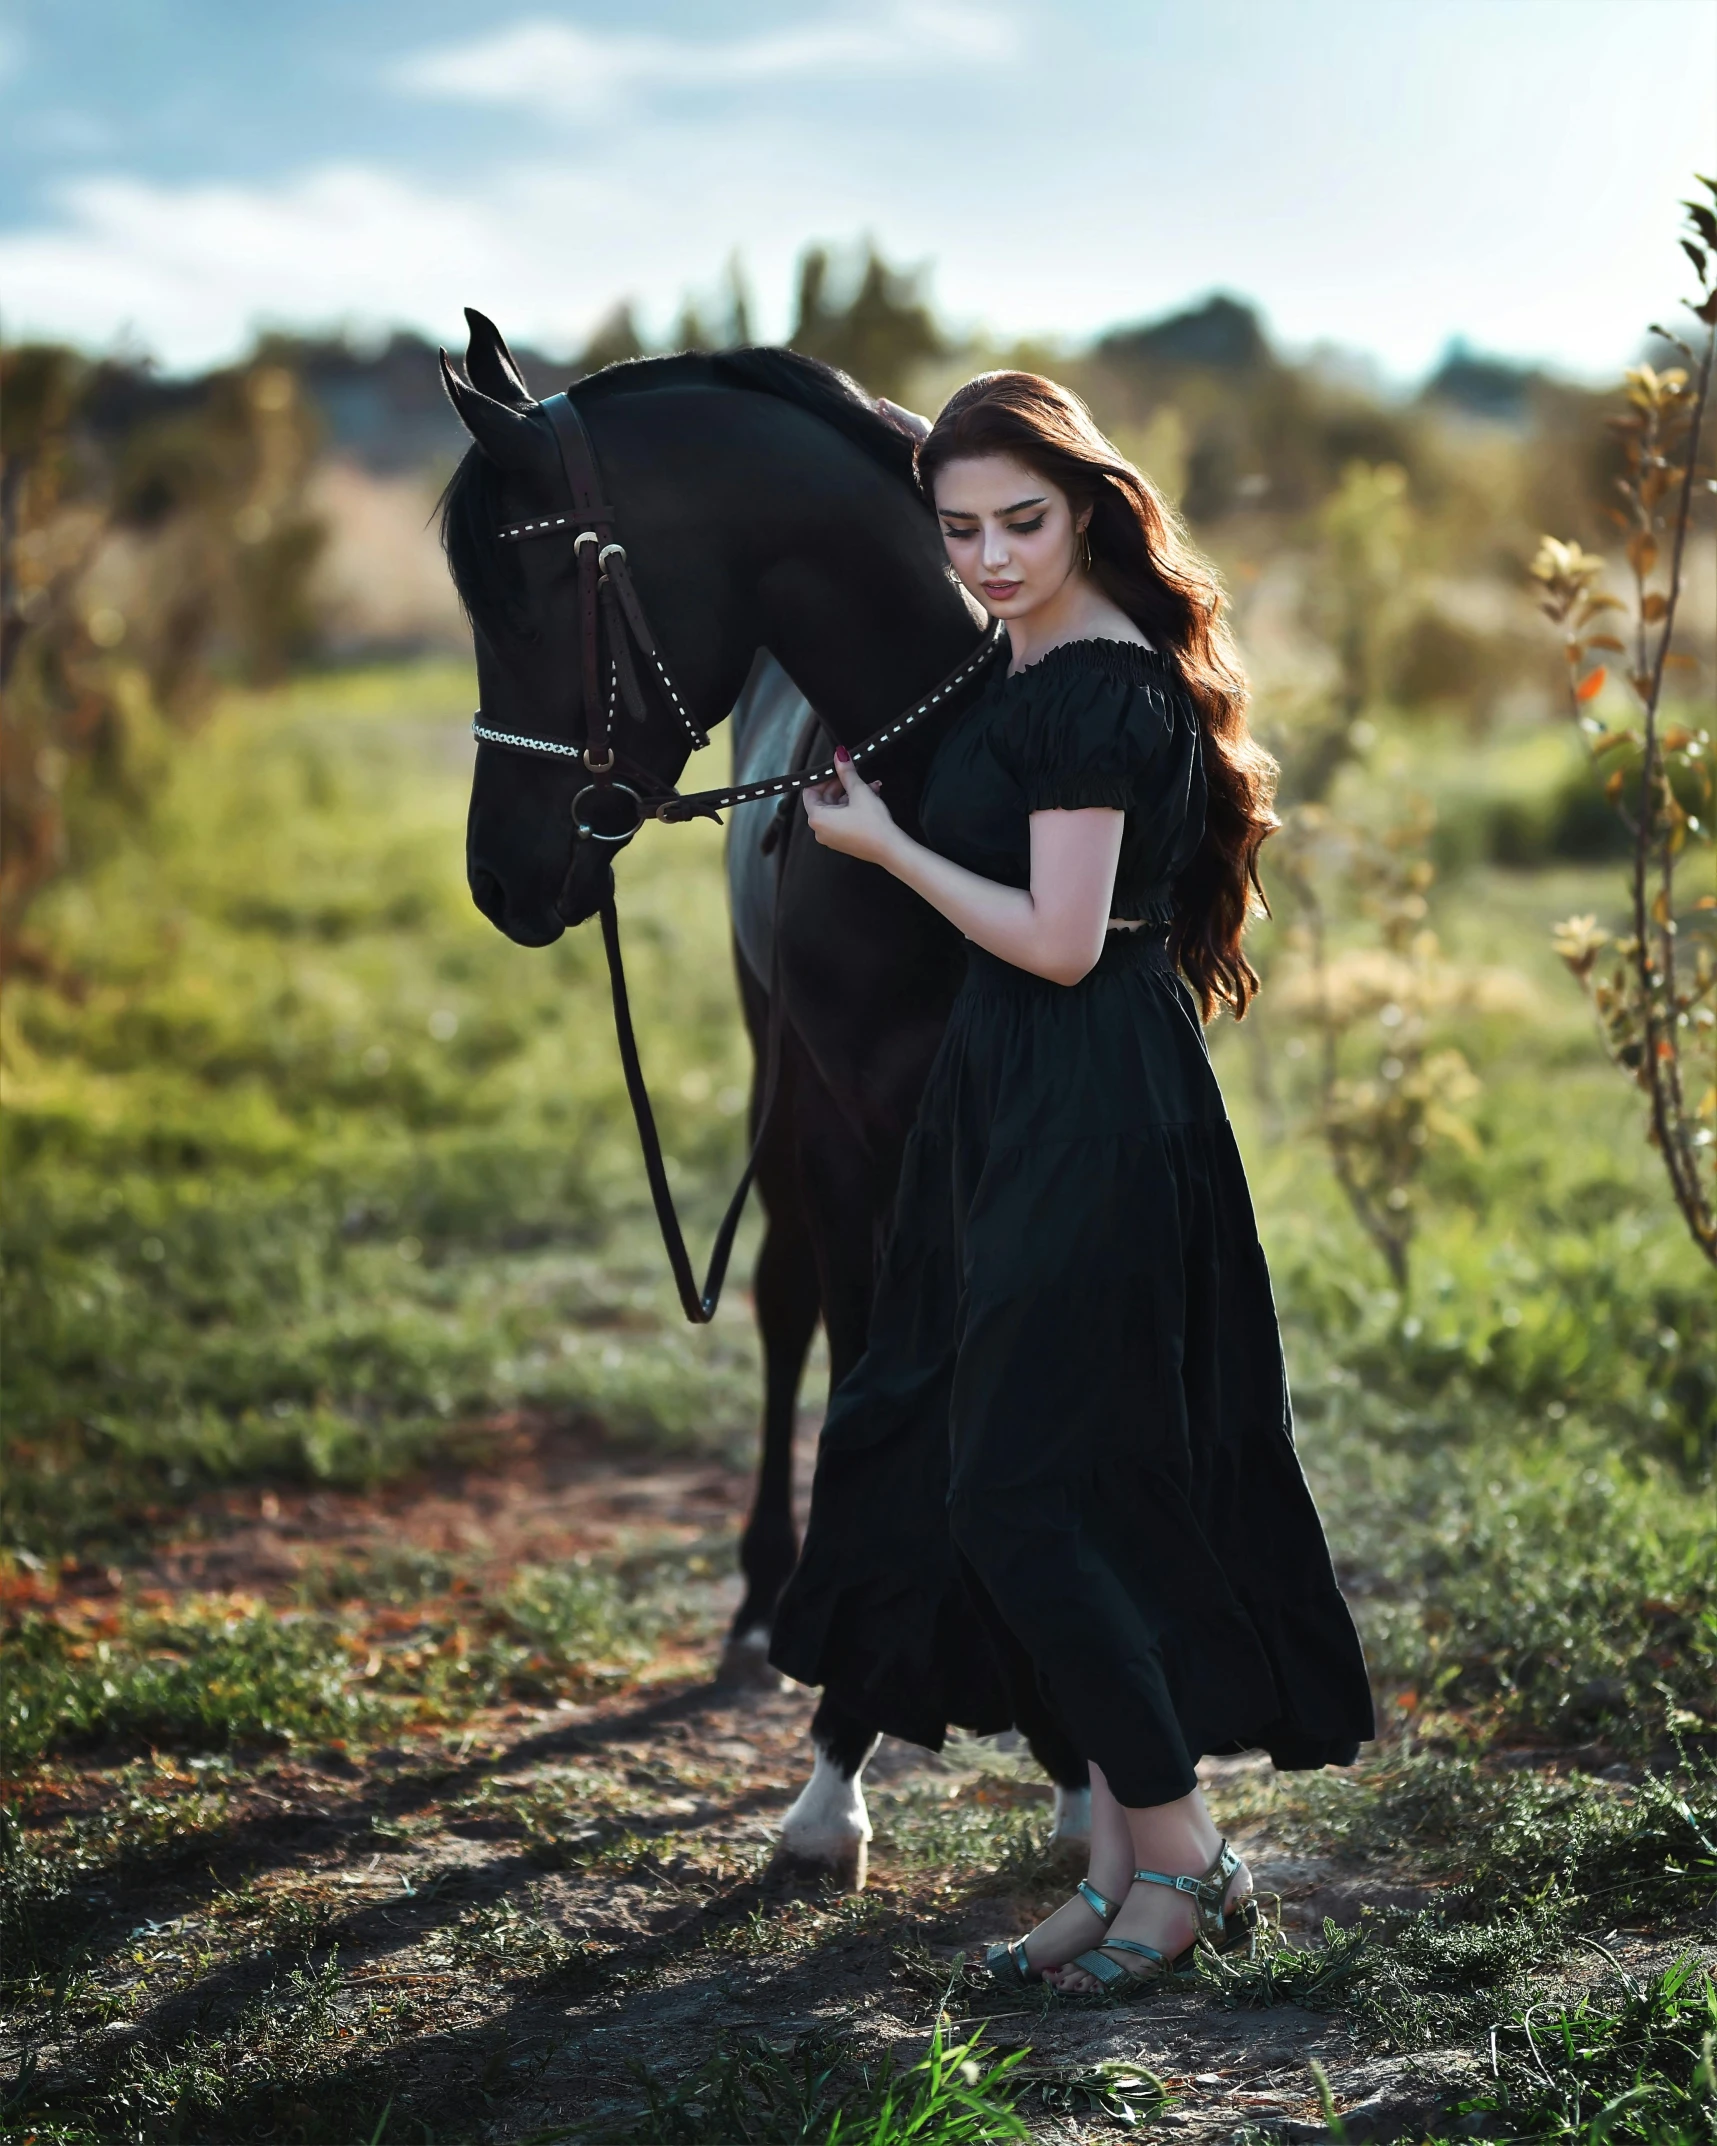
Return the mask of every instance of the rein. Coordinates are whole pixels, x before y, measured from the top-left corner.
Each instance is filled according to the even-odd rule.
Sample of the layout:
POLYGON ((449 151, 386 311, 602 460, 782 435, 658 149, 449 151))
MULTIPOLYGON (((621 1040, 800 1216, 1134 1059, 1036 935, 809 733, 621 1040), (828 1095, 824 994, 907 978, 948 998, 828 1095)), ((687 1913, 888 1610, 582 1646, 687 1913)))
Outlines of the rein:
MULTIPOLYGON (((581 647, 577 687, 584 742, 497 730, 475 715, 471 732, 480 743, 580 764, 589 778, 573 798, 572 815, 577 838, 623 848, 651 816, 671 825, 768 798, 783 798, 836 780, 835 765, 684 795, 617 750, 613 722, 620 706, 641 725, 649 715, 642 674, 647 668, 697 750, 710 743, 678 692, 635 587, 613 508, 605 503, 593 442, 569 394, 561 391, 536 405, 552 427, 569 496, 569 511, 497 529, 497 541, 517 542, 574 532, 581 647), (639 777, 636 783, 617 779, 621 767, 639 777), (606 640, 606 692, 601 661, 606 640)), ((693 1324, 709 1323, 716 1312, 738 1226, 772 1115, 779 1084, 783 1024, 779 969, 780 929, 775 931, 763 1084, 746 1165, 720 1223, 703 1284, 699 1288, 678 1218, 637 1045, 623 965, 616 907, 611 894, 599 909, 622 1067, 659 1227, 685 1316, 693 1324)), ((920 701, 849 749, 854 763, 867 761, 910 731, 986 668, 1002 648, 1006 630, 997 619, 977 647, 920 701)), ((785 874, 785 856, 777 862, 776 911, 785 874)))

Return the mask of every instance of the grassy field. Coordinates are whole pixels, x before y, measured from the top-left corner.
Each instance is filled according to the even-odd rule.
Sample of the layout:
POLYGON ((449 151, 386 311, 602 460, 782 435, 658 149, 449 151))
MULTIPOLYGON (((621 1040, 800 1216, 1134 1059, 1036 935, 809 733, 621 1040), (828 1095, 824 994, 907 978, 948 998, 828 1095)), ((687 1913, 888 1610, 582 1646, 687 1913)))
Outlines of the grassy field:
MULTIPOLYGON (((1477 1074, 1470 1139, 1429 1149, 1406 1296, 1349 1217, 1309 1119, 1309 1057, 1277 1006, 1213 1038, 1277 1278, 1305 1456, 1371 1656, 1387 1734, 1355 1775, 1274 1782, 1241 1764, 1212 1789, 1285 1905, 1264 1955, 1135 2008, 1009 2014, 949 1978, 955 1943, 1055 1895, 1038 1783, 987 1746, 881 1769, 872 1888, 852 1901, 792 1901, 770 1889, 767 1836, 800 1763, 803 1699, 708 1694, 757 1408, 756 1350, 742 1290, 705 1331, 680 1321, 643 1194, 594 938, 513 949, 471 909, 461 869, 470 685, 454 665, 306 679, 274 695, 232 698, 182 758, 154 818, 37 913, 71 989, 14 983, 5 1001, 6 1976, 17 2023, 0 2083, 0 2136, 49 2140, 621 2138, 883 2140, 1094 2136, 1128 2120, 1190 2123, 1212 2138, 1319 2112, 1315 2055, 1344 2107, 1391 2092, 1421 2132, 1595 2138, 1714 2138, 1708 1930, 1717 1895, 1717 1292, 1671 1209, 1632 1094, 1604 1063, 1547 934, 1563 915, 1619 907, 1614 866, 1557 861, 1571 763, 1550 735, 1386 734, 1344 781, 1355 808, 1421 791, 1441 808, 1431 922, 1464 979, 1438 1030, 1477 1074), (696 2009, 741 1991, 749 2027, 696 2009)), ((647 830, 620 872, 646 1064, 683 1203, 706 1234, 739 1161, 746 1085, 713 829, 647 830)))

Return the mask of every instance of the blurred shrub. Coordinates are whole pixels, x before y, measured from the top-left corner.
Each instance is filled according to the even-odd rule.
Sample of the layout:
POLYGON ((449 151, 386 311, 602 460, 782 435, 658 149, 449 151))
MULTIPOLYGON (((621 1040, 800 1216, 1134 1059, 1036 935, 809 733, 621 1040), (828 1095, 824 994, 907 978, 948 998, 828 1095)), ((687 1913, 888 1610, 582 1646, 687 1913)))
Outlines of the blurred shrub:
POLYGON ((168 736, 198 719, 219 666, 271 680, 311 647, 315 630, 306 592, 323 533, 301 502, 316 431, 289 370, 264 358, 183 388, 165 388, 123 365, 90 363, 62 347, 26 344, 0 354, 0 694, 0 969, 42 968, 46 955, 21 937, 24 915, 40 888, 61 869, 111 842, 117 825, 139 811, 160 780, 168 736))
POLYGON ((1299 959, 1278 982, 1273 1007, 1313 1032, 1316 1122, 1337 1180, 1357 1221, 1383 1257, 1397 1288, 1406 1289, 1425 1160, 1438 1140, 1477 1149, 1465 1110, 1480 1087, 1460 1049, 1433 1038, 1433 1024, 1469 997, 1474 982, 1444 959, 1436 934, 1428 927, 1427 893, 1436 875, 1425 848, 1435 815, 1421 800, 1417 810, 1388 828, 1341 820, 1319 805, 1295 807, 1278 842, 1278 876, 1291 892, 1295 918, 1285 942, 1299 959), (1331 947, 1330 915, 1344 910, 1361 914, 1376 933, 1376 943, 1331 947))

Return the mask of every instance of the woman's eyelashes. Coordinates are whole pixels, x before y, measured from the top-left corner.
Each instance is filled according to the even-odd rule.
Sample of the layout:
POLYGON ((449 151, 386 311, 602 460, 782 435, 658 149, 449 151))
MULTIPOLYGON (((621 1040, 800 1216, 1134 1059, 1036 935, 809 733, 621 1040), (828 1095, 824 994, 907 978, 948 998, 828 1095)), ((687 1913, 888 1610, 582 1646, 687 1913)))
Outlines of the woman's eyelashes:
MULTIPOLYGON (((1009 533, 1023 535, 1034 533, 1043 528, 1046 517, 1043 513, 1028 521, 1003 525, 1009 533)), ((959 540, 974 538, 981 532, 976 528, 955 528, 945 524, 942 533, 946 539, 959 540)))

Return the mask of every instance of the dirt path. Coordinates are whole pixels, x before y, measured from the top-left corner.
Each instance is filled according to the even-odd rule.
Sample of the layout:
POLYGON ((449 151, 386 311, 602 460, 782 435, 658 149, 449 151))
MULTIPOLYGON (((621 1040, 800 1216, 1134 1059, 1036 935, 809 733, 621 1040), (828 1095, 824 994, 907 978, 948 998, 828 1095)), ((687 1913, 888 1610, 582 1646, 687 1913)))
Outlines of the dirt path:
MULTIPOLYGON (((1368 2060, 1338 2018, 1297 2009, 1231 2010, 1212 1989, 1174 1985, 1122 2008, 1072 2006, 962 1986, 954 1965, 962 1946, 1019 1932, 1065 1893, 1068 1877, 1040 1847, 1048 1788, 1014 1757, 974 1743, 942 1757, 887 1743, 869 1770, 877 1838, 863 1895, 809 1897, 770 1861, 774 1829, 805 1771, 812 1696, 796 1689, 725 1691, 707 1680, 737 1584, 725 1572, 750 1483, 712 1461, 629 1454, 594 1435, 516 1421, 493 1427, 484 1459, 378 1494, 248 1494, 207 1502, 180 1537, 128 1572, 66 1572, 58 1600, 87 1614, 121 1589, 159 1603, 210 1590, 290 1605, 319 1574, 373 1572, 408 1558, 453 1560, 459 1587, 499 1584, 521 1563, 672 1556, 692 1578, 690 1606, 644 1670, 587 1699, 505 1705, 379 1751, 56 1765, 30 1800, 31 1824, 94 1823, 119 1805, 163 1813, 153 1850, 98 1858, 70 1897, 89 1921, 87 1985, 35 2049, 40 2081, 59 2092, 163 2063, 190 2040, 227 2049, 232 2110, 259 2096, 313 2139, 333 2108, 383 2105, 445 2137, 512 2139, 637 2108, 640 2068, 670 2081, 751 2035, 777 2046, 826 2034, 862 2057, 920 2055, 939 2018, 958 2039, 982 2023, 998 2046, 1027 2046, 1046 2091, 1031 2107, 1045 2139, 1105 2133, 1102 2065, 1152 2072, 1175 2099, 1162 2123, 1203 2139, 1266 2123, 1290 2139, 1321 2130, 1309 2061, 1324 2064, 1354 2139, 1412 2134, 1474 2076, 1462 2054, 1368 2060), (263 2013, 294 1974, 299 2034, 308 2005, 319 2025, 245 2085, 263 2013)), ((1236 1760, 1206 1767, 1212 1797, 1297 1943, 1374 1907, 1421 1905, 1428 1896, 1386 1867, 1345 1869, 1296 1853, 1259 1818, 1260 1765, 1236 1760)))

